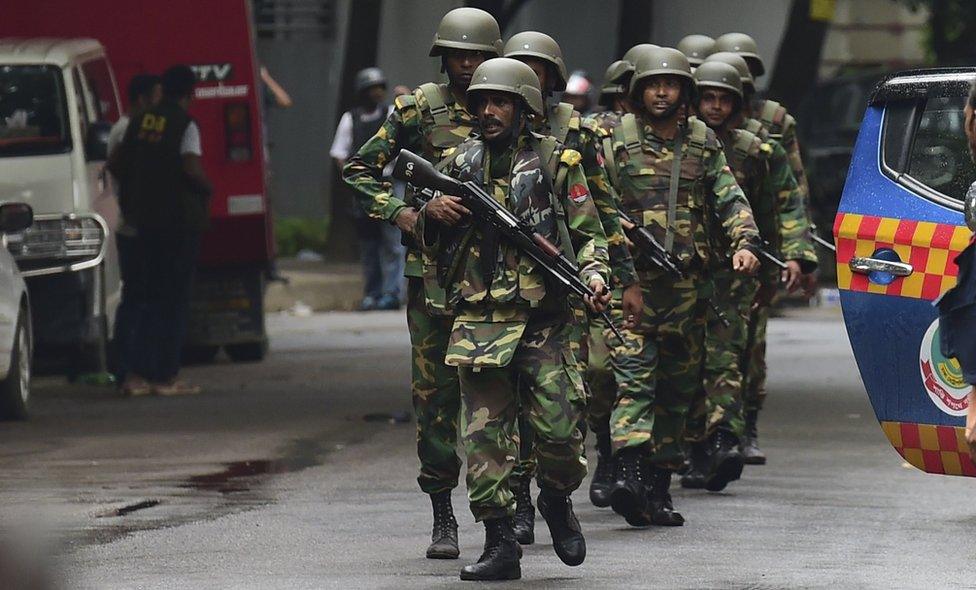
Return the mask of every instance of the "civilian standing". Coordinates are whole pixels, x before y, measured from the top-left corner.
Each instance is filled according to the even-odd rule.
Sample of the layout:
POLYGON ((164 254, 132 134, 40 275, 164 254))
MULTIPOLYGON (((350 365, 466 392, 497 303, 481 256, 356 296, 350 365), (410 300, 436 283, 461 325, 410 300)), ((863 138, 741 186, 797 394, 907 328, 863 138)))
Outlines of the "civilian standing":
MULTIPOLYGON (((126 222, 123 216, 115 235, 122 283, 121 300, 117 311, 113 337, 113 344, 115 348, 115 359, 114 376, 123 393, 132 396, 144 395, 150 393, 149 383, 131 372, 133 341, 138 326, 144 312, 146 296, 146 284, 145 261, 140 249, 134 225, 126 222)), ((131 118, 138 118, 142 113, 159 104, 162 98, 162 80, 156 75, 138 74, 131 79, 128 88, 128 98, 129 112, 121 117, 111 130, 108 141, 108 152, 111 159, 123 141, 131 118)), ((118 191, 117 180, 115 186, 118 191)))
POLYGON ((200 128, 188 112, 196 80, 193 71, 183 64, 168 69, 162 76, 163 101, 132 120, 112 170, 121 181, 121 207, 124 218, 135 228, 143 255, 146 273, 146 300, 144 317, 137 329, 132 348, 132 372, 149 383, 151 391, 158 395, 182 395, 199 393, 199 387, 177 380, 193 276, 196 268, 201 234, 209 225, 209 198, 212 186, 203 169, 200 128))
MULTIPOLYGON (((357 230, 364 281, 364 296, 360 307, 363 311, 400 309, 401 301, 401 285, 403 279, 405 256, 399 229, 392 224, 370 219, 356 203, 352 201, 350 208, 357 230)), ((356 75, 355 88, 359 104, 341 117, 330 152, 340 171, 350 156, 356 152, 380 129, 392 110, 392 105, 386 102, 386 80, 382 71, 377 67, 363 69, 356 75)))

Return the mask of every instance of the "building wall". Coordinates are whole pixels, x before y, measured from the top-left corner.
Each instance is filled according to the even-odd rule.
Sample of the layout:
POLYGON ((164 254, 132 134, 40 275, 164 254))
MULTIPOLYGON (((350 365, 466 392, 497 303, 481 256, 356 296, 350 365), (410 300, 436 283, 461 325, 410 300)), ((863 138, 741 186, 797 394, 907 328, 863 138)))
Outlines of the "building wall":
POLYGON ((834 18, 825 40, 820 72, 821 78, 829 78, 844 68, 852 66, 863 67, 877 66, 887 69, 897 69, 924 63, 924 37, 928 14, 924 8, 914 12, 902 4, 886 0, 837 0, 834 18))
POLYGON ((258 38, 257 49, 259 58, 294 100, 294 106, 286 110, 270 107, 265 111, 271 162, 270 198, 274 214, 278 216, 325 217, 330 200, 327 189, 331 184, 334 168, 328 154, 336 124, 339 95, 335 90, 340 84, 350 0, 340 0, 336 2, 334 36, 330 39, 312 30, 297 31, 271 39, 258 38))

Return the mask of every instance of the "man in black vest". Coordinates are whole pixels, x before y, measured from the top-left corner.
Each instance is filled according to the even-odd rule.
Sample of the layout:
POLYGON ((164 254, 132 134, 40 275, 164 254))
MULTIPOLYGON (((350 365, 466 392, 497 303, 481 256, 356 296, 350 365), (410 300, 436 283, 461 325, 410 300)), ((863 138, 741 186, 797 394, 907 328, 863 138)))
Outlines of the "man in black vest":
POLYGON ((200 389, 177 380, 193 275, 196 267, 201 234, 209 224, 209 198, 212 188, 201 164, 202 151, 199 128, 188 112, 196 77, 190 67, 179 65, 167 69, 162 78, 164 98, 158 105, 143 112, 130 123, 122 144, 109 166, 120 182, 120 205, 124 217, 135 229, 144 257, 147 298, 144 317, 137 330, 133 345, 133 372, 150 384, 153 393, 160 395, 181 395, 198 393, 200 389))
MULTIPOLYGON (((390 224, 368 218, 363 210, 353 201, 350 208, 356 224, 364 277, 364 296, 360 308, 365 311, 377 309, 398 309, 400 305, 400 290, 404 268, 404 253, 399 229, 390 224)), ((347 159, 376 134, 392 110, 392 105, 386 101, 386 78, 379 68, 371 67, 356 73, 355 88, 360 104, 344 114, 340 120, 330 152, 340 170, 345 164, 347 159)))

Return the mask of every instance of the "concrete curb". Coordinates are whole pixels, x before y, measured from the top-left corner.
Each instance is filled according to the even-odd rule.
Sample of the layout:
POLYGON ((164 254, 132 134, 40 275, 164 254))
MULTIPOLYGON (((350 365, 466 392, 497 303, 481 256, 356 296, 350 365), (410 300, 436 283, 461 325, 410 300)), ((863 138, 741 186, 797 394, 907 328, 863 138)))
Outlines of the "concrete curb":
POLYGON ((352 311, 357 309, 362 297, 363 282, 359 265, 350 263, 328 263, 317 261, 302 261, 294 259, 279 259, 277 263, 279 274, 289 282, 269 282, 265 297, 265 312, 277 312, 300 309, 316 312, 323 311, 352 311))

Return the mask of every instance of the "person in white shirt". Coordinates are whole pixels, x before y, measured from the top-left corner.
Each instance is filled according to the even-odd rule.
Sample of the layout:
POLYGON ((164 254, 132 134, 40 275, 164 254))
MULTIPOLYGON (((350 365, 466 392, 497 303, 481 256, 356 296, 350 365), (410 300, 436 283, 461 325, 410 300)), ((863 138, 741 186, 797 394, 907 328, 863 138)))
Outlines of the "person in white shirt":
MULTIPOLYGON (((404 250, 398 228, 390 224, 368 218, 350 195, 350 210, 355 221, 359 240, 361 261, 364 275, 364 295, 360 308, 365 311, 399 309, 401 302, 401 287, 404 269, 404 250)), ((386 80, 380 68, 367 68, 357 73, 355 85, 360 104, 342 115, 329 153, 341 170, 347 159, 353 154, 380 129, 392 110, 393 106, 386 101, 386 80)))

